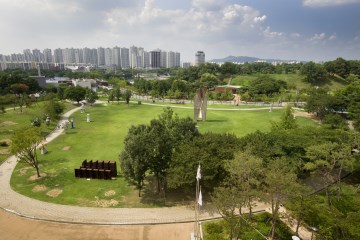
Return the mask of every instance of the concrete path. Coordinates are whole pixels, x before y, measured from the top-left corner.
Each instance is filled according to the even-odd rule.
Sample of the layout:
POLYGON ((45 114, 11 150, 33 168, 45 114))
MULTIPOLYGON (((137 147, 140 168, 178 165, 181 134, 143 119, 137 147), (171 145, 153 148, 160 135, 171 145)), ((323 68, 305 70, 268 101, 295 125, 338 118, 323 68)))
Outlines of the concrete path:
MULTIPOLYGON (((83 207, 62 205, 44 202, 24 196, 12 190, 10 184, 11 175, 17 163, 16 156, 10 156, 0 167, 0 207, 8 211, 25 217, 51 221, 75 223, 110 224, 145 224, 190 222, 194 220, 194 211, 192 206, 188 206, 161 208, 99 208, 83 207)), ((46 137, 46 143, 50 142, 64 132, 64 129, 56 129, 51 134, 46 137)), ((68 117, 81 108, 76 108, 63 115, 60 123, 67 121, 68 117)), ((219 216, 206 211, 202 211, 201 218, 205 219, 219 216)))
MULTIPOLYGON (((30 219, 45 220, 50 222, 63 223, 93 224, 98 225, 146 225, 170 223, 190 223, 194 221, 194 210, 193 206, 185 206, 161 208, 101 208, 83 207, 63 205, 44 202, 24 196, 12 190, 10 184, 11 175, 17 163, 16 156, 10 156, 0 167, 0 207, 6 211, 30 219)), ((200 214, 200 219, 204 220, 216 218, 220 218, 220 215, 212 210, 203 208, 200 214)), ((64 129, 56 129, 46 137, 46 143, 50 142, 63 133, 64 129)), ((266 210, 270 205, 259 202, 253 209, 254 212, 266 210)), ((81 108, 75 108, 64 114, 60 121, 60 126, 62 122, 68 121, 69 116, 81 108)), ((305 233, 303 239, 308 239, 308 233, 305 233)))

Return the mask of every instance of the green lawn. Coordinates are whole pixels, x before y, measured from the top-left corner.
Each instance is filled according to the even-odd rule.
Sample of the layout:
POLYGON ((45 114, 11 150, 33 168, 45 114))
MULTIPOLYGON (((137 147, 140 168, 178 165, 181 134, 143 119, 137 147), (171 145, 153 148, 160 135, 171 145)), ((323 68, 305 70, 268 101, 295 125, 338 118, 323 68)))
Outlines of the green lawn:
MULTIPOLYGON (((277 80, 282 80, 286 82, 291 85, 295 85, 297 90, 299 90, 311 87, 311 85, 303 81, 303 77, 298 74, 291 73, 289 74, 268 74, 268 76, 277 80)), ((233 78, 232 81, 232 85, 248 86, 250 81, 254 80, 255 79, 262 74, 253 74, 251 75, 239 75, 233 78)), ((327 87, 330 89, 338 89, 344 87, 346 83, 342 80, 334 77, 328 82, 320 86, 323 87, 327 87)))
MULTIPOLYGON (((100 105, 87 108, 86 114, 77 112, 73 114, 75 129, 66 129, 66 132, 47 146, 48 154, 39 156, 40 170, 44 177, 35 181, 29 178, 34 175, 34 170, 21 163, 17 165, 11 180, 12 187, 20 193, 44 201, 73 205, 88 206, 99 206, 113 203, 117 207, 151 207, 157 203, 150 198, 137 198, 137 192, 133 186, 128 184, 121 176, 111 181, 78 179, 74 178, 74 168, 78 168, 84 159, 93 160, 116 160, 120 171, 118 157, 123 147, 123 140, 130 126, 143 123, 147 124, 163 111, 163 107, 133 104, 128 105, 115 103, 108 106, 100 105), (63 192, 56 197, 47 195, 52 188, 63 192), (87 112, 91 115, 91 122, 87 124, 86 119, 87 112), (112 191, 112 196, 107 196, 112 191)), ((227 132, 242 136, 255 130, 268 131, 270 126, 270 121, 277 121, 282 114, 282 110, 275 110, 271 112, 264 110, 262 111, 208 111, 208 121, 198 123, 199 131, 203 133, 209 131, 220 133, 227 132)), ((181 117, 192 116, 193 109, 173 109, 181 117)), ((314 124, 312 121, 302 118, 297 118, 300 124, 314 124)))
MULTIPOLYGON (((8 109, 5 114, 0 114, 0 142, 8 141, 10 139, 14 132, 24 127, 31 125, 31 120, 37 117, 42 118, 42 113, 43 101, 38 103, 34 103, 28 108, 24 107, 21 113, 19 108, 14 109, 8 109)), ((44 136, 50 133, 56 126, 56 122, 52 121, 48 129, 44 124, 41 125, 42 133, 44 136)), ((8 152, 8 147, 0 146, 0 163, 2 163, 6 158, 10 156, 8 152)), ((66 103, 65 106, 66 107, 65 112, 75 107, 70 104, 66 103)))

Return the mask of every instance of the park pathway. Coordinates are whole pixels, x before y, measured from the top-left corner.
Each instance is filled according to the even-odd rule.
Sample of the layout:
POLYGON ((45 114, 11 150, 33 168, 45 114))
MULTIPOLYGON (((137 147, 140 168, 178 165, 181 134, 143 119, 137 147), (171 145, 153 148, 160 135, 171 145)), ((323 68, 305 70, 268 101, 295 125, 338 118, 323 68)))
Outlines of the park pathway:
MULTIPOLYGON (((49 203, 30 198, 13 191, 10 185, 11 175, 17 163, 16 156, 10 156, 0 167, 0 207, 6 211, 30 219, 44 220, 52 222, 65 223, 95 224, 102 225, 142 225, 153 224, 176 223, 189 223, 194 221, 194 206, 188 206, 169 207, 159 208, 101 208, 73 206, 49 203)), ((220 218, 220 215, 213 209, 202 208, 199 219, 204 220, 220 218)), ((47 136, 45 143, 49 143, 64 132, 64 129, 55 129, 52 133, 47 136)), ((76 108, 69 111, 63 115, 60 121, 60 126, 63 122, 68 121, 69 116, 81 108, 76 108)), ((259 203, 253 209, 254 212, 261 212, 269 208, 269 204, 259 203)), ((300 236, 304 235, 304 239, 308 239, 308 232, 304 229, 305 233, 300 232, 300 236)))

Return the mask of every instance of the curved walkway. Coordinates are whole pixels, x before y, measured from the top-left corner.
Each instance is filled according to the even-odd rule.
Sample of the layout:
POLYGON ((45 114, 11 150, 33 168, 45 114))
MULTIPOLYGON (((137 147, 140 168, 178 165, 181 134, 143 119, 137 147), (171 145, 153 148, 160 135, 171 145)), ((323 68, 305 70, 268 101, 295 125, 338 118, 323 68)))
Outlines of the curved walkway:
MULTIPOLYGON (((102 224, 110 225, 113 224, 146 224, 171 223, 190 222, 194 220, 194 214, 193 207, 185 206, 178 207, 158 208, 99 208, 83 207, 63 205, 39 201, 20 194, 12 190, 10 184, 11 175, 17 163, 16 156, 10 156, 0 167, 0 207, 9 212, 25 217, 43 220, 60 222, 75 223, 102 224)), ((46 137, 46 143, 51 141, 63 133, 64 129, 56 129, 46 137)), ((68 117, 81 108, 76 108, 63 115, 61 122, 67 121, 68 117)), ((207 211, 203 211, 201 215, 202 220, 218 216, 214 215, 207 211)))
MULTIPOLYGON (((16 156, 10 156, 0 167, 0 207, 8 212, 31 219, 44 220, 52 222, 67 223, 78 223, 100 225, 136 225, 153 224, 176 223, 188 223, 194 221, 194 210, 193 206, 185 206, 161 208, 99 208, 62 205, 39 201, 20 194, 12 190, 10 183, 11 175, 17 163, 16 156)), ((220 215, 212 210, 203 208, 200 214, 200 220, 219 218, 220 215)), ((63 133, 64 129, 56 129, 46 137, 46 143, 50 142, 63 133)), ((68 117, 81 108, 75 108, 64 114, 60 121, 60 124, 68 119, 68 117)), ((269 206, 260 202, 253 210, 254 212, 259 211, 264 211, 269 206)))

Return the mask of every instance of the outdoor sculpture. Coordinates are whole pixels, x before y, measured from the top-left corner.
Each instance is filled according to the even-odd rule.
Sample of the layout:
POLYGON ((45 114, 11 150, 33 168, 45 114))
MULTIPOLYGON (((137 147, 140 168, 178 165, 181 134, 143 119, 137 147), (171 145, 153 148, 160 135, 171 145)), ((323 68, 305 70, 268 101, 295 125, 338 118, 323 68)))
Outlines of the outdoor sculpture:
POLYGON ((206 121, 207 103, 207 94, 206 96, 207 89, 204 87, 197 89, 197 91, 194 100, 194 120, 195 124, 197 122, 200 117, 204 123, 206 121))
POLYGON ((117 175, 117 171, 116 162, 114 161, 90 161, 84 160, 81 165, 80 168, 75 169, 75 177, 81 178, 96 179, 102 179, 109 180, 116 177, 117 175))

